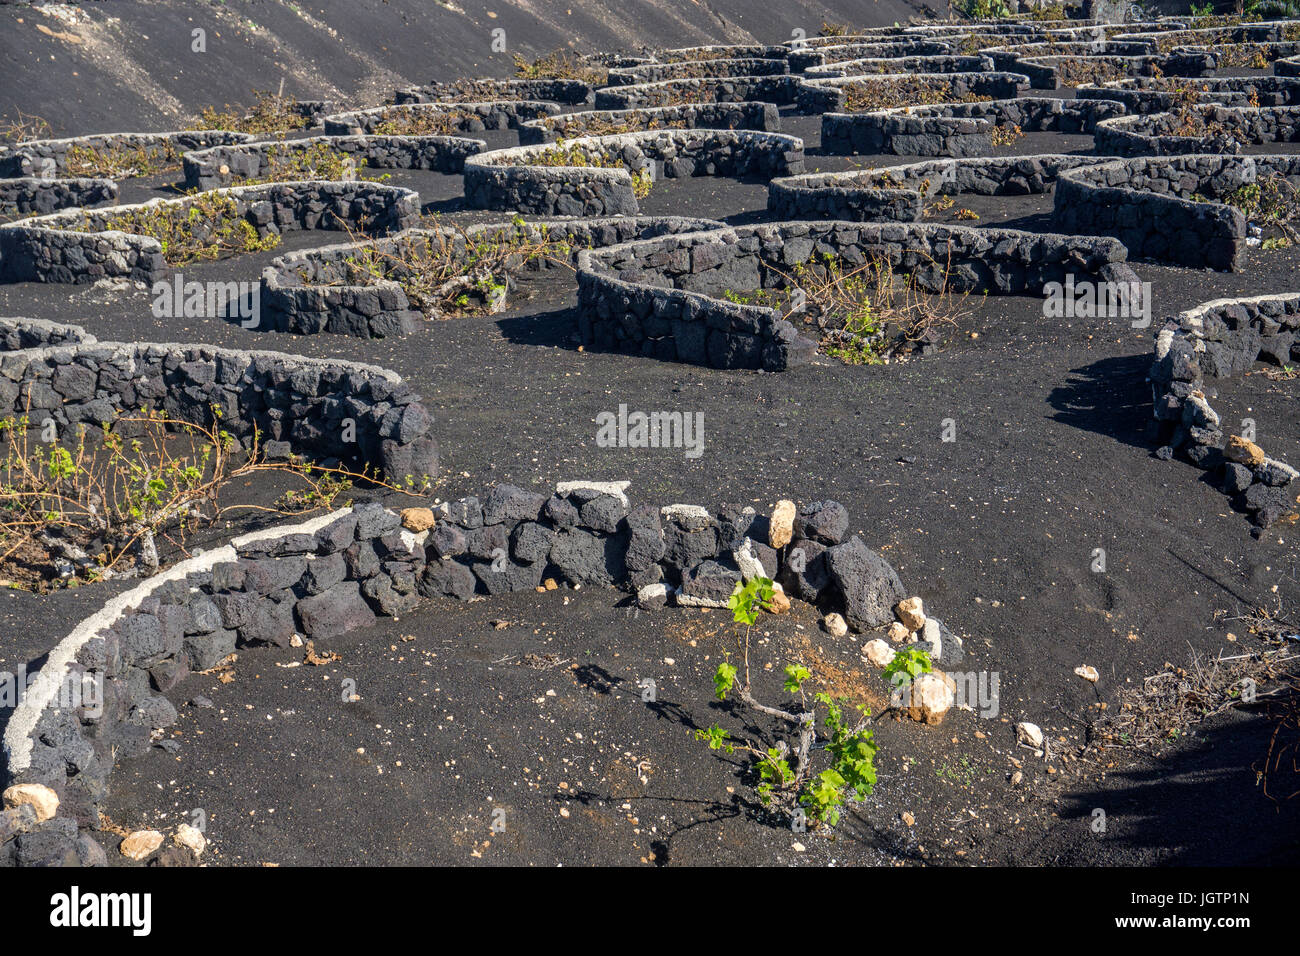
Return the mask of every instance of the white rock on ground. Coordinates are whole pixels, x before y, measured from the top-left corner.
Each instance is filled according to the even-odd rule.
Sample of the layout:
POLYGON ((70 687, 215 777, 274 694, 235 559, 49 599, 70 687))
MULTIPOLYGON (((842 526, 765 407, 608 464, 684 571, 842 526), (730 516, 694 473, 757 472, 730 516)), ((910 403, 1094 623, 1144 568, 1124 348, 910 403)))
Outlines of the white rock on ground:
POLYGON ((623 507, 628 508, 630 503, 625 491, 630 487, 630 480, 607 482, 579 481, 557 482, 556 487, 556 495, 562 498, 575 491, 588 490, 610 495, 619 499, 623 507))
POLYGON ((890 624, 888 631, 889 640, 894 643, 900 643, 914 640, 913 634, 906 626, 896 620, 890 624))
POLYGON ((922 599, 918 597, 909 597, 898 603, 894 610, 899 621, 910 631, 920 631, 926 623, 926 619, 922 599))
POLYGON ((1099 679, 1099 674, 1095 667, 1088 665, 1082 665, 1074 669, 1075 674, 1083 679, 1095 684, 1099 679))
POLYGON ((830 613, 823 618, 821 623, 823 628, 834 637, 844 637, 848 632, 848 627, 847 623, 841 615, 837 613, 830 613))
POLYGON ((793 537, 793 526, 796 515, 796 507, 792 500, 783 499, 777 502, 770 519, 769 536, 769 545, 778 550, 789 544, 793 537))
POLYGON ((919 639, 931 643, 931 656, 933 660, 941 660, 944 650, 941 630, 936 619, 926 619, 919 635, 919 639))
POLYGON ((747 582, 755 578, 767 577, 767 573, 761 562, 753 552, 753 543, 749 537, 745 537, 739 548, 733 549, 732 555, 744 581, 747 582))
POLYGON ((180 824, 173 835, 173 841, 178 845, 190 849, 194 854, 196 858, 200 857, 206 848, 207 842, 201 831, 188 824, 180 824))
POLYGON ((878 668, 884 668, 895 658, 896 652, 886 641, 879 639, 873 639, 865 644, 862 649, 862 655, 874 666, 878 668))
POLYGON ((932 725, 939 724, 947 713, 955 704, 955 680, 940 671, 932 671, 921 675, 904 689, 904 701, 908 716, 917 721, 932 725))
POLYGON ((669 592, 666 583, 661 582, 643 586, 637 593, 636 603, 642 609, 651 610, 661 608, 667 604, 669 592))
POLYGON ((156 830, 142 830, 132 832, 122 842, 119 848, 122 855, 136 861, 144 860, 157 850, 163 843, 164 835, 156 830))
POLYGON ((1032 722, 1021 722, 1016 725, 1017 741, 1035 749, 1041 749, 1044 741, 1044 736, 1040 727, 1032 722))
POLYGON ((3 804, 6 809, 15 808, 22 805, 31 805, 35 811, 37 822, 43 822, 53 818, 56 814, 60 802, 57 793, 49 787, 39 784, 17 784, 6 789, 3 794, 3 804))

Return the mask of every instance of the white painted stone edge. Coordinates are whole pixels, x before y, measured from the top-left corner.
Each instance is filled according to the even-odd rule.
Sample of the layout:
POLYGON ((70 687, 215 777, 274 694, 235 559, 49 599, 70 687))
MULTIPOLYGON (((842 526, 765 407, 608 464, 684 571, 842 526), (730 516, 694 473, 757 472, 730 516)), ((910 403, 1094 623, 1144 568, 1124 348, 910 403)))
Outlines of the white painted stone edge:
POLYGON ((54 647, 35 679, 28 684, 26 692, 11 716, 4 733, 3 745, 11 775, 15 775, 29 768, 34 742, 33 735, 41 715, 56 695, 67 675, 69 666, 86 643, 114 623, 128 610, 137 606, 165 583, 183 578, 189 574, 209 570, 216 564, 236 560, 238 548, 257 541, 300 533, 313 533, 352 511, 341 509, 299 524, 272 527, 234 538, 227 544, 176 564, 110 600, 98 611, 83 620, 54 647))

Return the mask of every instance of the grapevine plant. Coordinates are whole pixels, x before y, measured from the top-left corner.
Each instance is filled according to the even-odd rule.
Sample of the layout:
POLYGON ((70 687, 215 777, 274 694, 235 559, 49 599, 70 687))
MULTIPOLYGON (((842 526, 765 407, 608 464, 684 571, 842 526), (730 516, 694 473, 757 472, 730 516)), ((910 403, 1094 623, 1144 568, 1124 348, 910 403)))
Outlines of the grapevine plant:
POLYGON ((788 709, 762 704, 752 694, 749 656, 750 632, 760 610, 774 599, 773 581, 759 577, 737 586, 727 602, 736 623, 744 626, 741 667, 726 659, 714 673, 715 695, 724 702, 729 695, 756 712, 777 719, 787 727, 793 739, 778 739, 772 747, 757 739, 738 739, 716 725, 696 732, 697 739, 707 742, 710 749, 732 754, 739 750, 753 757, 759 782, 754 790, 763 805, 786 812, 792 821, 805 820, 832 828, 839 822, 841 808, 848 799, 863 800, 872 792, 876 779, 874 734, 865 727, 871 712, 866 705, 853 705, 826 692, 810 690, 814 677, 804 665, 791 663, 784 668, 784 690, 799 701, 788 709), (831 763, 814 774, 812 757, 814 749, 824 750, 831 763), (857 723, 846 720, 846 710, 858 711, 857 723))

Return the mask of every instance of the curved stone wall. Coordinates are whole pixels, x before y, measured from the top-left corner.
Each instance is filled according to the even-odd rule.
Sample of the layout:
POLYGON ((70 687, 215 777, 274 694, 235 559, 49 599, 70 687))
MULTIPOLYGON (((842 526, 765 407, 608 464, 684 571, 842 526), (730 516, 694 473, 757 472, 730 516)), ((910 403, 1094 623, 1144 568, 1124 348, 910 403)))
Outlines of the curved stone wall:
MULTIPOLYGON (((151 205, 145 204, 63 212, 0 226, 0 282, 92 283, 104 278, 123 277, 149 284, 166 275, 169 269, 157 239, 148 236, 101 230, 108 217, 151 205)), ((231 188, 218 191, 233 198, 238 212, 262 235, 312 229, 336 229, 341 221, 374 236, 406 229, 419 218, 419 197, 413 191, 371 182, 284 182, 231 188)), ((193 204, 194 196, 171 200, 151 200, 151 204, 182 207, 193 204)))
POLYGON ((584 111, 564 114, 520 124, 519 133, 521 145, 534 145, 586 136, 607 134, 611 127, 628 127, 628 131, 642 131, 657 127, 740 129, 779 133, 781 124, 778 108, 768 103, 742 103, 705 104, 623 110, 584 111))
POLYGON ((1193 94, 1198 102, 1217 103, 1226 106, 1250 106, 1254 103, 1264 107, 1300 105, 1300 78, 1265 76, 1242 77, 1204 77, 1191 84, 1171 78, 1139 77, 1107 82, 1098 86, 1081 86, 1075 91, 1079 99, 1105 99, 1121 102, 1130 113, 1161 113, 1179 105, 1184 91, 1193 94))
POLYGON ((251 134, 216 130, 154 133, 113 133, 57 139, 37 140, 0 148, 0 177, 17 177, 61 175, 67 173, 67 153, 72 148, 96 150, 140 150, 144 156, 153 162, 172 155, 178 163, 180 155, 186 151, 222 145, 233 145, 250 141, 254 138, 251 134))
POLYGON ((1029 87, 1028 78, 1021 74, 1001 72, 971 72, 967 73, 901 74, 874 74, 866 76, 800 80, 797 96, 799 111, 806 114, 846 114, 846 87, 855 87, 883 97, 897 95, 901 89, 920 86, 928 90, 934 89, 941 102, 953 102, 974 97, 986 97, 993 100, 1011 99, 1021 96, 1029 87))
MULTIPOLYGON (((625 482, 561 482, 551 495, 499 484, 485 496, 444 503, 418 523, 375 502, 233 538, 230 543, 173 566, 110 600, 58 642, 33 678, 4 731, 4 781, 50 787, 58 797, 57 816, 38 823, 30 807, 20 809, 0 836, 0 862, 23 865, 103 864, 104 854, 86 831, 101 828, 100 811, 116 761, 146 752, 179 717, 169 696, 191 672, 210 669, 245 646, 289 647, 296 635, 324 641, 409 611, 428 598, 468 599, 536 588, 547 575, 575 586, 635 588, 646 607, 661 605, 671 596, 685 605, 722 606, 736 583, 760 574, 779 580, 789 596, 843 615, 854 631, 884 631, 906 593, 893 567, 850 532, 848 510, 832 500, 804 504, 794 515, 794 539, 780 549, 773 547, 769 518, 737 505, 722 505, 715 514, 695 505, 632 505, 625 482)), ((966 656, 962 640, 936 618, 928 618, 924 644, 937 662, 956 665, 966 656)))
POLYGON ((1251 515, 1257 534, 1297 509, 1298 471, 1284 462, 1268 457, 1256 443, 1227 433, 1226 423, 1207 401, 1207 382, 1246 374, 1260 359, 1281 366, 1300 360, 1300 292, 1233 300, 1223 299, 1204 303, 1165 321, 1155 336, 1155 358, 1150 374, 1154 406, 1154 438, 1161 458, 1180 456, 1210 473, 1211 481, 1234 499, 1233 505, 1251 515))
POLYGON ((644 107, 673 106, 694 103, 720 103, 763 102, 783 106, 795 102, 801 80, 796 75, 780 75, 749 77, 734 77, 719 79, 679 79, 617 87, 607 87, 596 92, 594 102, 596 110, 624 110, 644 107))
POLYGON ((103 423, 158 407, 174 419, 210 426, 213 406, 220 408, 222 428, 245 445, 258 433, 268 454, 298 453, 319 461, 342 461, 357 470, 370 467, 394 480, 435 475, 437 468, 437 445, 430 433, 431 417, 415 394, 391 371, 357 363, 319 360, 266 351, 246 351, 194 345, 97 342, 80 330, 48 333, 66 335, 67 343, 0 354, 0 415, 27 416, 33 424, 52 419, 61 436, 70 436, 76 426, 83 426, 93 435, 103 423))
POLYGON ((1192 113, 1196 120, 1196 129, 1189 133, 1181 132, 1188 120, 1182 114, 1158 113, 1116 117, 1101 121, 1093 132, 1098 154, 1125 156, 1163 156, 1193 153, 1241 153, 1243 146, 1279 142, 1288 143, 1300 140, 1300 106, 1266 107, 1232 107, 1209 104, 1197 107, 1192 113))
POLYGON ((345 154, 359 166, 382 169, 420 169, 452 174, 462 173, 466 157, 483 151, 487 144, 482 140, 432 135, 409 136, 389 135, 364 135, 360 136, 323 136, 281 141, 249 143, 235 146, 220 146, 184 154, 183 161, 186 188, 208 190, 229 186, 234 182, 265 177, 277 157, 323 148, 345 154))
POLYGON ((1220 200, 1242 186, 1254 182, 1261 171, 1289 176, 1300 175, 1300 156, 1187 155, 1178 157, 1125 159, 1062 172, 1055 193, 1053 227, 1059 231, 1078 234, 1115 236, 1127 247, 1132 257, 1200 268, 1239 270, 1246 250, 1247 221, 1240 211, 1220 200))
POLYGON ((561 106, 552 102, 518 100, 484 102, 418 103, 382 106, 369 109, 334 114, 323 118, 324 133, 329 136, 376 135, 378 127, 387 122, 407 116, 436 116, 447 115, 456 117, 456 132, 467 133, 518 128, 524 123, 561 113, 561 106))
POLYGON ((113 180, 97 178, 60 179, 26 177, 0 180, 0 216, 22 217, 46 215, 60 209, 71 207, 87 207, 115 201, 118 194, 118 186, 113 180))
POLYGON ((777 133, 707 129, 687 130, 669 129, 577 139, 566 143, 566 148, 581 149, 586 154, 627 168, 588 166, 577 167, 528 165, 551 146, 527 146, 487 152, 467 160, 464 177, 465 195, 469 207, 551 216, 637 215, 638 207, 629 170, 653 172, 659 163, 668 178, 702 175, 770 177, 803 171, 803 140, 777 133))
POLYGON ((896 272, 909 274, 924 291, 987 291, 993 294, 1034 294, 1050 281, 1062 281, 1067 272, 1091 274, 1107 280, 1135 281, 1124 247, 1116 241, 1022 232, 1008 229, 909 224, 822 221, 764 224, 665 237, 580 253, 578 263, 580 335, 587 346, 712 367, 780 371, 808 359, 818 348, 774 309, 726 301, 725 293, 778 287, 785 282, 784 271, 819 254, 860 262, 879 257, 896 272))
POLYGON ((741 59, 709 59, 659 63, 654 62, 608 71, 608 86, 615 87, 651 83, 679 79, 707 79, 777 75, 790 73, 789 66, 783 59, 763 58, 745 58, 741 59))
POLYGON ((1051 190, 1062 171, 1107 161, 1103 158, 1077 155, 1042 154, 1026 156, 938 160, 876 169, 804 175, 773 180, 769 186, 768 209, 774 219, 830 219, 861 222, 880 221, 916 222, 922 219, 927 195, 1015 195, 1042 194, 1051 190))
POLYGON ((429 85, 395 90, 394 103, 398 105, 413 103, 440 102, 452 103, 502 100, 547 101, 569 105, 591 104, 593 93, 592 88, 584 82, 560 79, 503 79, 486 78, 450 83, 435 82, 429 85))
POLYGON ((837 62, 821 66, 810 67, 805 74, 809 79, 822 78, 839 78, 875 74, 918 74, 988 72, 994 69, 993 62, 988 56, 939 54, 935 55, 910 55, 894 57, 869 57, 837 62))
MULTIPOLYGON (((369 338, 381 338, 405 335, 415 330, 425 317, 413 307, 399 282, 382 278, 366 285, 341 284, 343 260, 355 255, 361 244, 348 243, 297 252, 275 259, 263 273, 261 291, 262 329, 301 334, 341 334, 369 338)), ((545 220, 523 223, 480 224, 461 231, 450 228, 434 231, 416 229, 365 244, 390 251, 400 243, 435 235, 454 250, 463 251, 468 240, 492 237, 507 239, 521 237, 531 242, 546 241, 569 246, 565 261, 575 265, 578 251, 671 233, 721 228, 721 222, 673 217, 626 217, 609 219, 545 220)), ((559 262, 540 257, 520 264, 519 271, 543 271, 559 266, 559 262)))
POLYGON ((899 155, 969 157, 988 155, 992 150, 991 132, 995 125, 1017 125, 1025 132, 1054 132, 1077 134, 1092 132, 1098 121, 1124 113, 1122 104, 1104 100, 1072 101, 1046 97, 1021 97, 1013 99, 907 107, 864 113, 828 113, 822 117, 822 148, 824 152, 868 155, 887 153, 899 155))

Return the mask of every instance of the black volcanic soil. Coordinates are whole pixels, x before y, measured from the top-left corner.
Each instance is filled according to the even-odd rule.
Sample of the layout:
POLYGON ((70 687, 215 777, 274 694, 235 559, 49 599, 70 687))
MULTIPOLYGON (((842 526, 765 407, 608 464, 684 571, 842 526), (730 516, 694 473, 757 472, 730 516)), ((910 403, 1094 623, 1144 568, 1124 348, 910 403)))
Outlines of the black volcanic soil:
MULTIPOLYGON (((1119 320, 1045 319, 1038 298, 968 300, 969 313, 940 355, 882 367, 849 367, 827 358, 780 375, 718 371, 577 349, 573 281, 562 275, 522 285, 504 315, 435 323, 400 341, 260 334, 227 322, 153 318, 148 291, 0 285, 0 313, 82 323, 103 340, 202 342, 373 362, 403 374, 435 412, 445 471, 435 494, 452 498, 503 480, 544 490, 562 479, 631 479, 634 501, 771 505, 781 497, 842 500, 865 541, 895 564, 906 586, 967 640, 967 669, 998 672, 1001 704, 996 718, 955 711, 937 729, 880 719, 879 786, 834 835, 789 833, 757 810, 739 764, 690 739, 691 728, 739 719, 710 700, 710 674, 732 631, 722 614, 673 609, 630 617, 622 594, 596 591, 525 593, 462 606, 430 601, 413 614, 337 640, 338 664, 290 667, 302 652, 241 651, 232 684, 193 676, 176 697, 209 696, 216 709, 182 708, 176 757, 159 750, 118 766, 108 813, 126 826, 179 822, 195 807, 206 811, 215 864, 294 863, 756 863, 1127 864, 1295 862, 1300 836, 1295 801, 1279 810, 1262 795, 1250 764, 1264 754, 1268 725, 1256 713, 1238 712, 1204 725, 1160 761, 1114 757, 1114 767, 1047 771, 1013 740, 1016 720, 1034 720, 1067 752, 1120 690, 1193 655, 1241 654, 1261 646, 1229 617, 1276 602, 1295 620, 1300 591, 1293 526, 1252 539, 1248 522, 1189 465, 1155 460, 1148 445, 1150 334, 1119 320), (624 403, 633 409, 704 413, 705 454, 596 448, 595 417, 624 403), (1083 663, 1102 672, 1095 687, 1072 674, 1083 663), (1089 828, 1096 807, 1107 810, 1107 834, 1089 828), (956 420, 957 442, 939 441, 944 418, 956 420), (1104 575, 1089 570, 1096 547, 1108 552, 1104 575), (359 702, 341 701, 342 680, 355 680, 359 702), (656 680, 657 702, 641 701, 642 679, 656 680), (1023 762, 1024 783, 1011 787, 1012 757, 1023 762), (491 830, 495 808, 504 809, 505 832, 491 830)), ((1227 275, 1136 263, 1153 288, 1156 318, 1214 298, 1300 288, 1300 251, 1254 252, 1245 272, 1227 275)), ((1 597, 0 667, 37 659, 123 584, 1 597)), ((847 694, 878 700, 885 686, 858 658, 859 639, 831 640, 807 607, 760 621, 775 671, 793 654, 819 659, 847 694)), ((1300 462, 1296 385, 1254 375, 1221 387, 1215 405, 1229 423, 1251 416, 1269 453, 1300 462)), ((701 179, 658 183, 643 210, 750 222, 764 217, 764 184, 701 179)), ((186 279, 255 279, 274 254, 339 240, 338 234, 294 234, 276 252, 185 268, 186 279)), ((1051 196, 959 200, 992 223, 1044 228, 1051 196)), ((509 217, 458 212, 459 178, 395 171, 391 182, 419 189, 427 206, 459 220, 509 217)), ((819 156, 816 118, 790 118, 786 128, 807 139, 810 170, 898 164, 901 158, 819 156)), ((1045 152, 1055 147, 1034 135, 1008 151, 1045 152)), ((130 185, 142 199, 165 180, 130 185)), ((108 113, 102 127, 134 125, 108 113)), ((1086 137, 1054 148, 1086 150, 1086 137)))

